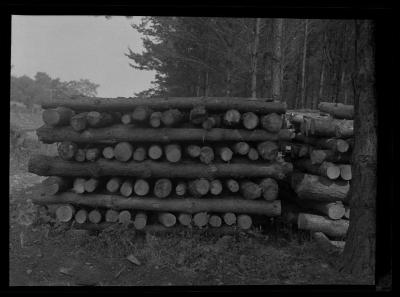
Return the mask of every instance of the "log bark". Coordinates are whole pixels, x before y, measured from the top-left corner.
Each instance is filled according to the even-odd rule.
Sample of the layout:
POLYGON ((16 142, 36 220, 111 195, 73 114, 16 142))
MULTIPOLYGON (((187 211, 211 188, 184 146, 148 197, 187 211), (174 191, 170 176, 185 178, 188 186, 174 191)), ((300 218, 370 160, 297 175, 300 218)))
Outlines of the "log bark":
POLYGON ((192 162, 188 162, 175 164, 167 162, 156 162, 147 160, 142 162, 137 162, 133 161, 127 162, 119 162, 102 159, 100 159, 95 162, 85 163, 70 162, 62 160, 60 158, 41 155, 35 155, 30 158, 28 165, 29 172, 42 176, 64 176, 68 177, 89 176, 97 177, 104 176, 125 176, 147 178, 151 177, 156 178, 164 177, 173 178, 208 178, 208 179, 229 177, 234 178, 241 178, 246 177, 250 178, 261 177, 271 177, 277 179, 282 179, 293 170, 291 163, 266 163, 252 164, 232 163, 228 164, 224 163, 215 163, 211 165, 199 164, 192 162))
POLYGON ((122 210, 119 214, 118 218, 118 222, 125 225, 130 224, 132 220, 132 216, 130 211, 128 210, 122 210))
POLYGON ((166 227, 171 227, 175 225, 176 223, 176 217, 172 213, 164 212, 166 213, 162 213, 158 214, 158 219, 161 224, 166 227))
POLYGON ((237 216, 237 224, 240 229, 247 230, 251 228, 252 224, 252 220, 250 216, 245 214, 241 214, 237 216))
POLYGON ((216 228, 221 227, 222 223, 222 221, 221 217, 215 214, 211 215, 210 215, 208 223, 209 223, 209 225, 216 228))
POLYGON ((139 106, 135 108, 131 115, 132 120, 136 122, 143 122, 147 121, 150 117, 153 111, 149 108, 145 106, 139 106))
POLYGON ((149 122, 151 127, 156 128, 157 128, 161 126, 161 123, 162 113, 159 111, 155 112, 153 112, 150 116, 149 122))
POLYGON ((339 180, 335 181, 330 180, 326 178, 309 174, 293 173, 291 181, 292 187, 295 191, 300 199, 306 199, 327 202, 344 201, 349 192, 350 186, 348 182, 339 180))
POLYGON ((162 150, 161 146, 157 145, 151 145, 148 150, 148 156, 153 160, 157 160, 161 158, 163 154, 163 150, 162 150))
POLYGON ((352 120, 354 117, 354 105, 346 105, 341 103, 321 102, 318 105, 318 109, 321 111, 328 113, 334 117, 340 119, 345 119, 352 120))
POLYGON ((241 119, 241 115, 239 111, 234 109, 230 109, 225 112, 223 120, 224 124, 230 127, 233 127, 239 125, 241 119))
POLYGON ((94 162, 100 158, 101 153, 99 149, 97 148, 87 148, 85 152, 85 158, 87 161, 94 162))
POLYGON ((313 164, 311 160, 309 159, 300 159, 295 162, 294 165, 296 168, 303 172, 321 176, 328 178, 332 180, 336 180, 340 175, 341 169, 340 171, 340 167, 330 162, 325 161, 320 164, 313 164))
POLYGON ((222 193, 223 189, 223 187, 221 181, 217 179, 215 179, 210 182, 210 193, 213 195, 220 195, 222 193))
POLYGON ((110 160, 114 158, 114 148, 112 146, 108 146, 104 148, 102 152, 103 157, 110 160))
POLYGON ((347 120, 327 119, 323 119, 311 118, 310 121, 310 129, 307 133, 313 136, 332 137, 345 138, 354 137, 353 120, 347 120))
POLYGON ((161 120, 164 125, 168 127, 170 127, 174 126, 178 124, 182 121, 184 117, 182 113, 177 109, 171 109, 164 111, 162 114, 161 120))
POLYGON ((208 224, 209 216, 206 212, 199 212, 194 215, 192 220, 194 225, 200 228, 204 227, 208 224))
POLYGON ((208 117, 208 113, 205 107, 203 106, 197 106, 192 109, 191 110, 189 116, 190 122, 191 122, 196 125, 199 125, 203 123, 208 117))
POLYGON ((214 152, 212 148, 208 146, 203 146, 202 148, 201 146, 200 154, 199 158, 201 162, 208 165, 209 164, 211 164, 214 159, 214 152))
POLYGON ((248 143, 244 142, 239 142, 234 145, 233 149, 236 154, 243 155, 247 155, 250 149, 250 147, 248 143))
POLYGON ((226 213, 223 215, 223 219, 226 225, 230 226, 235 224, 236 222, 236 215, 234 213, 228 212, 230 213, 226 213))
POLYGON ((342 220, 331 220, 325 217, 317 215, 305 213, 300 213, 298 216, 298 228, 304 230, 308 230, 314 232, 322 232, 327 235, 331 237, 345 237, 349 226, 349 221, 341 219, 342 220))
POLYGON ((71 188, 72 184, 71 180, 69 179, 56 176, 53 176, 48 178, 42 182, 42 186, 40 188, 40 192, 38 192, 42 195, 53 195, 67 190, 71 188))
POLYGON ((275 133, 280 132, 278 131, 282 129, 283 121, 283 120, 282 116, 275 113, 271 113, 271 114, 266 115, 261 118, 261 125, 264 129, 268 131, 268 132, 275 133))
POLYGON ((95 178, 91 178, 87 180, 86 180, 84 184, 84 188, 86 192, 91 193, 95 191, 98 188, 99 184, 99 180, 95 178))
POLYGON ((50 126, 62 126, 69 125, 71 117, 75 115, 74 111, 68 108, 62 107, 56 107, 58 108, 44 110, 42 114, 42 118, 44 123, 50 126))
POLYGON ((85 184, 86 180, 83 178, 76 178, 73 183, 73 189, 75 193, 81 194, 85 192, 85 184))
POLYGON ((131 196, 133 192, 133 185, 131 180, 125 180, 122 184, 120 188, 120 192, 122 196, 127 197, 131 196))
POLYGON ((206 195, 210 190, 210 183, 207 179, 201 178, 189 182, 188 185, 189 192, 194 196, 196 197, 200 197, 206 195))
POLYGON ((215 128, 208 131, 203 129, 187 128, 164 128, 160 129, 146 128, 136 128, 129 125, 115 125, 110 127, 93 129, 88 129, 82 133, 78 133, 69 127, 50 128, 45 126, 40 127, 37 132, 40 141, 44 143, 50 143, 68 141, 79 143, 87 143, 134 142, 190 142, 200 141, 204 142, 235 141, 266 141, 291 140, 295 135, 292 131, 285 129, 280 130, 279 133, 272 133, 258 129, 252 131, 232 129, 215 128))
POLYGON ((98 128, 108 126, 112 124, 113 124, 114 120, 113 116, 111 114, 103 112, 92 111, 87 113, 86 117, 87 123, 90 127, 94 128, 98 128))
POLYGON ((80 97, 73 100, 69 98, 55 100, 53 99, 40 102, 44 109, 53 108, 60 106, 68 107, 74 110, 83 111, 91 110, 104 111, 122 111, 131 110, 138 106, 147 106, 151 108, 164 110, 173 108, 184 109, 191 109, 199 105, 205 106, 207 110, 214 110, 223 111, 232 108, 245 112, 249 111, 263 114, 275 112, 281 114, 286 111, 286 104, 282 102, 262 100, 251 100, 251 98, 225 97, 180 97, 158 98, 102 98, 80 97))
POLYGON ((147 217, 146 213, 142 212, 138 212, 135 216, 133 223, 135 229, 140 230, 141 230, 145 228, 147 224, 147 217))
POLYGON ((260 186, 262 190, 262 197, 267 201, 272 201, 277 199, 278 197, 279 192, 279 188, 278 184, 274 179, 270 178, 265 178, 260 182, 260 186))
POLYGON ((184 213, 180 213, 178 216, 178 220, 181 225, 186 226, 190 226, 192 221, 192 215, 190 214, 184 213))
POLYGON ((313 235, 314 240, 315 240, 322 250, 323 249, 326 253, 331 254, 340 254, 344 251, 345 241, 331 241, 324 233, 320 232, 314 232, 313 235))
POLYGON ((242 122, 244 127, 249 130, 253 130, 258 126, 259 122, 259 118, 255 113, 251 112, 247 112, 242 115, 242 122))
POLYGON ((86 210, 82 209, 81 209, 76 212, 74 218, 76 223, 77 222, 78 224, 82 224, 86 222, 88 218, 88 214, 86 210))
POLYGON ((310 209, 312 209, 316 211, 320 214, 326 216, 331 219, 333 220, 337 220, 342 218, 343 217, 345 213, 345 209, 342 203, 334 202, 327 202, 307 201, 303 201, 302 206, 304 206, 310 209))
POLYGON ((75 161, 80 162, 84 162, 86 159, 86 150, 84 149, 78 149, 75 154, 74 159, 75 161))
POLYGON ((184 196, 186 194, 187 190, 187 186, 185 182, 180 182, 176 185, 175 190, 175 192, 177 196, 184 196))
POLYGON ((134 189, 133 189, 135 194, 139 196, 144 196, 148 194, 150 190, 150 188, 149 184, 146 180, 142 179, 137 179, 139 180, 136 180, 134 185, 134 189))
POLYGON ((266 142, 259 143, 257 147, 257 149, 261 157, 265 160, 272 161, 276 160, 279 151, 279 147, 275 142, 269 141, 264 141, 266 142))
POLYGON ((342 153, 344 153, 348 151, 350 147, 348 142, 347 141, 342 139, 326 138, 319 138, 308 136, 306 136, 300 133, 299 133, 295 136, 294 141, 298 141, 307 144, 320 148, 335 151, 342 153))
POLYGON ((73 218, 75 211, 74 207, 71 205, 60 205, 56 210, 56 219, 61 222, 68 222, 73 218))
POLYGON ((259 159, 259 154, 257 150, 258 149, 252 148, 250 148, 248 153, 247 155, 250 160, 255 161, 259 159))
POLYGON ((132 123, 132 120, 131 113, 126 113, 121 116, 121 121, 123 124, 128 125, 132 123))
POLYGON ((352 179, 352 170, 351 165, 345 164, 341 164, 339 165, 340 169, 340 177, 344 180, 348 181, 352 179))
POLYGON ((226 186, 230 192, 235 193, 236 193, 240 190, 240 186, 238 182, 236 180, 232 179, 228 179, 226 183, 226 186))
POLYGON ((63 142, 61 142, 57 147, 58 154, 61 159, 66 160, 73 160, 76 153, 78 149, 78 147, 75 143, 67 141, 63 142))
POLYGON ((351 161, 351 155, 349 152, 345 153, 337 153, 333 151, 329 150, 315 150, 317 149, 310 151, 310 159, 312 164, 320 164, 324 162, 324 161, 336 163, 340 163, 349 164, 351 161))
POLYGON ((82 112, 84 113, 79 113, 71 117, 70 121, 70 125, 73 131, 80 132, 86 129, 88 124, 87 121, 87 112, 82 112))
POLYGON ((121 142, 117 144, 114 149, 114 155, 115 159, 122 162, 126 162, 131 159, 131 158, 133 154, 133 148, 131 144, 127 142, 121 142))
POLYGON ((167 145, 166 145, 164 150, 166 158, 169 162, 176 163, 180 161, 182 156, 181 149, 180 145, 176 144, 169 144, 167 145))
POLYGON ((218 149, 217 147, 217 152, 221 160, 225 161, 223 162, 228 162, 232 159, 233 155, 233 151, 228 147, 219 147, 218 149))
POLYGON ((158 198, 164 198, 170 195, 170 194, 172 190, 172 184, 170 180, 165 178, 161 178, 163 179, 159 179, 155 182, 153 191, 154 195, 158 198))
POLYGON ((146 149, 143 147, 137 147, 134 152, 133 155, 133 160, 138 162, 143 161, 146 159, 147 155, 146 149))
POLYGON ((107 182, 106 187, 107 191, 114 193, 118 192, 122 183, 122 182, 121 178, 115 177, 113 178, 112 178, 107 182))
POLYGON ((167 211, 180 213, 181 212, 193 214, 199 212, 225 213, 229 212, 236 213, 247 213, 258 214, 273 217, 281 215, 281 200, 270 201, 272 202, 261 200, 246 200, 236 196, 232 196, 221 198, 204 198, 200 199, 187 197, 166 199, 160 199, 153 197, 134 197, 126 198, 118 195, 94 194, 79 195, 72 192, 64 192, 53 196, 36 196, 32 198, 33 202, 40 205, 57 204, 71 204, 95 208, 109 208, 117 210, 130 209, 149 211, 167 211))
POLYGON ((119 212, 115 210, 111 209, 110 209, 106 211, 105 216, 105 221, 108 222, 114 222, 112 223, 118 222, 119 218, 119 212))
POLYGON ((244 198, 247 199, 253 200, 258 198, 261 197, 262 193, 262 188, 257 184, 250 181, 243 181, 240 185, 241 192, 244 198))
POLYGON ((201 147, 196 145, 188 145, 186 148, 186 152, 190 157, 194 158, 198 158, 200 155, 201 151, 201 147))
POLYGON ((212 128, 216 128, 221 126, 221 121, 222 123, 221 116, 219 115, 212 115, 208 117, 202 124, 203 129, 207 130, 211 130, 212 128))

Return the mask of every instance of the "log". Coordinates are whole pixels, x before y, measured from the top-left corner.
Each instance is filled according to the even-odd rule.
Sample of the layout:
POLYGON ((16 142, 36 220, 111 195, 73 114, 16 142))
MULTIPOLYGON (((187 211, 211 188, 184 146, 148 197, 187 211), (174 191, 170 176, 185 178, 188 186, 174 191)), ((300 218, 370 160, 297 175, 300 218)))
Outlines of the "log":
POLYGON ((167 227, 171 227, 175 225, 176 223, 176 217, 172 213, 164 212, 158 214, 158 220, 163 226, 167 227))
POLYGON ((308 230, 314 232, 322 232, 331 237, 343 237, 346 235, 349 225, 349 221, 341 219, 339 220, 331 220, 325 217, 317 215, 305 213, 300 213, 298 216, 298 228, 304 230, 308 230))
POLYGON ((274 142, 270 141, 266 141, 258 144, 257 149, 262 159, 272 161, 276 160, 279 150, 279 146, 274 142))
POLYGON ((73 189, 75 193, 81 194, 85 192, 85 184, 86 180, 83 178, 76 178, 73 182, 73 189))
POLYGON ((350 219, 350 207, 346 206, 345 207, 345 211, 344 216, 346 219, 350 219))
POLYGON ((108 146, 104 148, 102 152, 103 157, 110 160, 114 158, 114 148, 112 146, 108 146))
POLYGON ((138 162, 143 161, 145 160, 147 156, 147 152, 145 148, 143 147, 137 147, 134 152, 133 155, 133 160, 138 162))
POLYGON ((86 117, 87 123, 90 127, 95 128, 105 127, 110 125, 114 123, 114 119, 112 115, 108 113, 95 111, 92 111, 87 113, 86 117))
POLYGON ((131 159, 131 158, 133 154, 133 148, 131 144, 127 142, 121 142, 117 144, 114 149, 114 155, 115 159, 122 162, 126 162, 131 159))
POLYGON ((306 136, 300 133, 299 133, 295 135, 294 141, 298 141, 307 144, 320 148, 335 151, 342 153, 346 152, 348 151, 350 147, 349 143, 345 140, 341 139, 327 138, 319 138, 310 136, 306 136))
POLYGON ((343 252, 345 245, 345 241, 331 241, 324 233, 320 232, 313 232, 313 237, 314 239, 320 247, 322 249, 329 254, 339 254, 343 252))
POLYGON ((217 178, 240 178, 271 177, 277 179, 282 179, 293 170, 290 163, 275 162, 252 164, 232 163, 228 164, 224 163, 214 163, 211 165, 200 164, 193 162, 178 163, 160 162, 156 162, 148 160, 141 162, 132 161, 123 163, 104 159, 100 159, 95 162, 83 163, 64 161, 59 158, 41 155, 33 155, 30 159, 28 165, 29 172, 42 176, 72 176, 70 177, 89 176, 97 177, 104 176, 125 176, 145 178, 158 178, 162 177, 175 178, 185 178, 189 179, 198 178, 206 178, 210 179, 217 178))
POLYGON ((211 215, 210 215, 208 223, 209 223, 209 225, 216 228, 221 227, 222 223, 222 221, 221 217, 215 214, 211 215))
POLYGON ((165 178, 161 178, 163 179, 159 179, 155 182, 153 191, 154 195, 158 198, 164 198, 170 195, 170 194, 172 190, 172 184, 170 180, 165 178))
POLYGON ((78 162, 84 162, 86 159, 86 151, 85 149, 81 149, 79 148, 76 152, 74 156, 74 160, 78 162))
POLYGON ((68 222, 73 218, 75 211, 74 207, 71 205, 60 205, 56 210, 56 219, 61 222, 68 222))
POLYGON ((69 108, 61 107, 56 107, 58 108, 44 110, 42 114, 42 118, 44 123, 50 126, 62 126, 69 125, 71 117, 75 115, 75 112, 69 108))
POLYGON ((230 109, 225 112, 223 120, 224 124, 230 127, 232 127, 236 126, 240 123, 241 117, 241 115, 239 111, 234 109, 230 109))
POLYGON ((282 116, 275 113, 271 113, 266 115, 261 118, 261 125, 264 129, 268 131, 268 132, 275 133, 279 132, 282 128, 283 123, 283 119, 282 116))
POLYGON ((147 224, 147 217, 146 213, 142 212, 138 212, 135 216, 133 223, 135 229, 140 230, 141 230, 145 228, 147 224))
POLYGON ((205 227, 208 223, 209 219, 209 215, 205 212, 199 212, 194 215, 192 220, 194 225, 200 228, 205 227))
POLYGON ((191 214, 199 212, 225 213, 229 212, 236 213, 250 213, 263 215, 272 217, 281 215, 281 204, 280 200, 271 201, 259 200, 247 200, 243 199, 239 196, 230 196, 222 198, 217 198, 213 197, 200 199, 187 197, 180 198, 160 199, 153 197, 132 197, 126 198, 118 195, 94 194, 79 195, 72 192, 65 192, 52 196, 35 196, 31 198, 33 202, 40 205, 55 204, 72 204, 87 207, 95 208, 130 209, 149 211, 163 211, 191 213, 191 214))
POLYGON ((279 192, 279 188, 278 184, 274 179, 270 178, 265 178, 260 182, 260 186, 262 190, 262 197, 267 201, 272 201, 277 199, 278 197, 279 192))
POLYGON ((246 112, 250 111, 263 114, 275 112, 281 114, 286 112, 286 104, 283 102, 267 100, 255 100, 252 98, 228 97, 178 97, 156 98, 103 98, 81 97, 72 99, 67 97, 54 100, 44 100, 40 103, 44 109, 53 108, 60 106, 68 107, 74 110, 86 110, 109 111, 120 111, 131 110, 138 106, 147 106, 151 108, 164 110, 172 108, 185 109, 191 109, 200 105, 205 106, 207 110, 214 110, 223 111, 231 108, 246 112))
POLYGON ((157 160, 161 158, 163 154, 163 150, 162 150, 161 146, 157 145, 151 145, 148 150, 148 156, 153 160, 157 160))
POLYGON ((242 115, 242 122, 244 127, 249 130, 253 130, 258 126, 259 122, 259 118, 255 113, 251 112, 247 112, 242 115))
POLYGON ((222 121, 220 116, 218 115, 212 115, 208 117, 202 124, 203 129, 207 130, 211 130, 212 128, 216 128, 221 126, 221 121, 222 121))
POLYGON ((58 154, 61 159, 66 160, 70 160, 74 159, 74 157, 78 149, 78 147, 75 143, 67 141, 63 142, 61 142, 57 147, 58 154))
POLYGON ((257 150, 258 149, 252 148, 250 148, 248 153, 247 155, 250 160, 255 161, 259 159, 259 154, 257 150))
POLYGON ((252 224, 252 220, 250 216, 245 214, 241 214, 237 216, 237 224, 240 229, 247 230, 251 228, 252 224))
POLYGON ((291 130, 285 129, 280 130, 279 133, 272 133, 258 129, 250 131, 244 130, 215 128, 208 131, 203 129, 189 128, 164 128, 160 129, 148 128, 138 128, 127 125, 114 125, 109 127, 93 129, 88 129, 82 133, 78 133, 69 127, 50 128, 47 126, 43 126, 37 129, 37 134, 40 141, 44 143, 51 143, 65 141, 69 141, 79 143, 98 143, 133 142, 161 142, 165 143, 176 142, 193 142, 200 141, 204 142, 229 141, 246 141, 250 142, 271 140, 269 141, 290 140, 296 135, 291 130))
POLYGON ((350 188, 349 182, 339 180, 333 181, 329 179, 319 176, 311 175, 312 174, 292 173, 291 183, 292 187, 295 191, 300 199, 306 199, 327 202, 343 201, 345 200, 350 188))
POLYGON ((295 160, 294 166, 301 171, 304 172, 316 175, 319 175, 333 180, 337 179, 340 175, 340 167, 330 162, 324 162, 321 164, 313 164, 311 160, 309 159, 301 159, 296 161, 295 160))
POLYGON ((118 222, 119 218, 119 212, 115 210, 111 209, 110 209, 106 211, 105 216, 105 221, 108 222, 114 222, 112 223, 118 222))
POLYGON ((189 116, 190 122, 191 122, 196 125, 199 125, 203 123, 208 117, 208 113, 205 107, 201 105, 199 106, 197 106, 190 110, 189 116))
POLYGON ((75 222, 79 223, 77 224, 82 224, 86 222, 88 218, 88 214, 86 210, 82 209, 78 210, 75 214, 74 219, 75 217, 75 222))
POLYGON ((112 178, 107 182, 106 187, 107 191, 114 193, 118 192, 122 183, 122 182, 121 178, 115 177, 113 178, 112 178))
POLYGON ((158 111, 157 112, 153 112, 150 116, 149 122, 151 127, 156 128, 160 127, 161 125, 161 123, 162 113, 158 111))
POLYGON ((340 103, 320 102, 318 106, 319 110, 330 114, 331 115, 336 118, 343 119, 348 119, 350 120, 354 118, 354 105, 347 105, 340 103))
POLYGON ((240 186, 238 182, 236 180, 232 179, 228 179, 226 183, 226 186, 230 192, 235 193, 236 193, 240 190, 240 186))
POLYGON ((326 119, 321 119, 312 118, 310 121, 310 130, 307 132, 311 135, 316 136, 329 137, 348 138, 354 136, 353 120, 348 120, 326 119))
POLYGON ((341 164, 339 165, 340 171, 340 177, 344 180, 348 181, 352 179, 352 172, 351 165, 345 164, 341 164))
POLYGON ((161 120, 164 125, 168 127, 171 127, 176 125, 180 123, 183 119, 183 114, 177 109, 171 109, 167 110, 162 113, 161 120))
POLYGON ((151 109, 145 106, 139 106, 135 108, 131 115, 132 120, 136 122, 143 122, 148 120, 153 112, 151 109))
POLYGON ((170 162, 175 163, 180 161, 182 156, 181 149, 180 145, 176 144, 170 144, 166 145, 164 150, 165 152, 166 159, 170 162))
POLYGON ((351 154, 347 152, 347 153, 340 154, 330 150, 315 150, 317 149, 310 151, 310 159, 312 164, 320 164, 325 161, 336 163, 350 164, 351 160, 351 154))
POLYGON ((224 162, 228 162, 232 159, 233 155, 233 151, 228 147, 221 147, 217 149, 217 152, 219 156, 224 162))
POLYGON ((70 118, 70 125, 73 131, 80 132, 86 129, 88 124, 87 123, 87 112, 82 112, 84 113, 80 113, 76 114, 70 118))
POLYGON ((243 155, 247 155, 250 149, 250 147, 248 143, 244 142, 239 142, 234 145, 233 150, 236 154, 243 155))
POLYGON ((91 178, 87 180, 86 180, 84 184, 84 188, 86 192, 91 193, 95 191, 98 188, 99 184, 99 180, 95 178, 91 178))
POLYGON ((133 190, 136 195, 140 196, 144 196, 148 194, 150 190, 150 187, 147 181, 143 179, 139 179, 135 181, 134 188, 133 190))
POLYGON ((201 146, 200 154, 199 158, 202 163, 207 164, 211 164, 214 159, 214 152, 212 148, 208 146, 203 146, 202 148, 201 146))
POLYGON ((53 177, 49 177, 42 182, 42 186, 40 188, 40 192, 38 192, 42 195, 53 195, 67 190, 71 188, 72 184, 71 180, 66 178, 55 176, 51 176, 53 177))
POLYGON ((192 215, 190 214, 184 213, 180 213, 178 216, 178 220, 181 225, 186 226, 190 226, 192 221, 192 215))
POLYGON ((87 148, 85 152, 85 158, 87 161, 94 162, 100 158, 101 153, 99 149, 97 148, 87 148))
POLYGON ((175 191, 176 195, 180 196, 184 196, 185 195, 187 191, 187 187, 185 182, 179 182, 176 186, 175 191))
POLYGON ((119 214, 118 218, 118 222, 122 224, 127 224, 131 223, 131 214, 129 210, 122 210, 119 214))
POLYGON ((320 214, 328 217, 333 220, 337 220, 342 218, 343 217, 345 213, 345 209, 342 203, 340 202, 328 202, 308 201, 303 201, 302 206, 304 206, 308 208, 316 211, 320 214))
POLYGON ((253 182, 249 181, 242 181, 240 185, 241 192, 244 198, 246 199, 250 199, 252 200, 261 197, 262 193, 262 188, 257 184, 253 182))
POLYGON ((122 196, 128 197, 132 195, 133 191, 133 184, 131 180, 125 180, 122 184, 120 188, 120 192, 122 196))
POLYGON ((128 125, 132 123, 132 120, 131 113, 126 113, 121 116, 121 121, 123 124, 128 125))
POLYGON ((200 155, 201 151, 201 147, 196 145, 188 145, 186 148, 186 152, 190 157, 194 158, 198 158, 200 155))
POLYGON ((215 179, 210 182, 210 193, 213 195, 220 195, 222 193, 223 187, 221 181, 217 179, 215 179))
POLYGON ((189 192, 194 196, 197 197, 203 196, 207 194, 210 190, 210 183, 207 179, 201 178, 189 182, 188 185, 189 192))
POLYGON ((234 213, 228 212, 230 213, 226 213, 223 215, 223 219, 226 225, 227 224, 229 226, 234 225, 236 222, 236 215, 234 213))

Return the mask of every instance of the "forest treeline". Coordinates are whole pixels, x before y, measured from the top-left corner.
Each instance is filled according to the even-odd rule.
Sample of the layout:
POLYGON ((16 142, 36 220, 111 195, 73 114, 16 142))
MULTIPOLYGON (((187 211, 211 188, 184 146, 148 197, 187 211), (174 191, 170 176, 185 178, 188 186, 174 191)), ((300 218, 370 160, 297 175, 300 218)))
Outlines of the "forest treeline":
POLYGON ((136 69, 155 70, 156 74, 153 87, 135 95, 156 97, 163 96, 217 96, 270 98, 287 102, 289 108, 316 108, 319 101, 339 102, 352 104, 354 99, 353 79, 354 67, 355 22, 351 20, 289 19, 241 18, 179 17, 143 17, 138 24, 132 24, 133 28, 143 35, 142 39, 144 48, 143 53, 136 53, 131 50, 126 54, 131 61, 130 65, 136 69))

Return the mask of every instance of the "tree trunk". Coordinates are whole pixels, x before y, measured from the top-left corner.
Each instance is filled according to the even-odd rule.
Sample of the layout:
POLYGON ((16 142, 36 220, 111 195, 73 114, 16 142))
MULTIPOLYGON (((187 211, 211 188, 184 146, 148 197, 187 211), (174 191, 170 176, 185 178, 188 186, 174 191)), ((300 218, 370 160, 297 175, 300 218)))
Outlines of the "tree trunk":
POLYGON ((323 49, 321 52, 321 69, 319 83, 319 87, 317 100, 314 101, 313 109, 316 109, 317 107, 317 102, 323 100, 324 92, 325 72, 326 63, 325 62, 326 42, 327 38, 326 33, 324 30, 323 37, 323 49))
POLYGON ((58 108, 44 110, 42 114, 42 118, 44 123, 51 126, 60 126, 69 125, 71 117, 75 115, 74 111, 68 108, 62 107, 56 107, 58 108))
POLYGON ((316 211, 322 215, 324 215, 328 217, 333 220, 337 220, 342 218, 343 217, 345 213, 345 209, 343 205, 343 203, 333 202, 328 202, 306 201, 302 201, 301 204, 303 206, 316 211))
POLYGON ((325 217, 317 215, 305 213, 300 213, 298 216, 298 228, 303 230, 307 230, 315 232, 322 232, 329 236, 334 237, 342 237, 346 236, 349 226, 348 220, 338 219, 340 220, 331 220, 325 217))
POLYGON ((329 162, 338 163, 343 163, 347 164, 350 163, 351 155, 349 152, 343 153, 338 153, 334 151, 330 150, 319 150, 315 149, 311 151, 310 155, 310 159, 312 164, 320 164, 325 161, 329 162))
POLYGON ((275 113, 271 113, 267 115, 266 115, 261 118, 261 124, 264 129, 272 133, 276 133, 280 131, 282 129, 283 121, 282 116, 275 113))
POLYGON ((331 241, 324 233, 320 232, 314 232, 313 234, 313 238, 322 249, 329 254, 337 254, 335 255, 342 253, 345 246, 345 241, 331 241))
POLYGON ((84 112, 76 114, 70 118, 70 125, 72 128, 74 130, 78 132, 85 130, 88 124, 87 123, 87 119, 86 117, 88 113, 86 112, 84 112))
POLYGON ((149 122, 151 127, 156 128, 160 127, 161 123, 162 113, 159 111, 155 112, 153 112, 150 116, 149 122))
POLYGON ((252 57, 251 62, 252 60, 251 71, 251 97, 256 99, 257 95, 257 76, 258 56, 258 50, 260 33, 261 25, 261 18, 257 18, 255 22, 255 27, 254 40, 252 52, 252 57))
POLYGON ((295 167, 301 171, 304 172, 316 175, 322 176, 328 178, 332 180, 339 178, 341 171, 340 167, 330 162, 323 162, 319 165, 315 164, 312 163, 310 159, 299 159, 294 163, 294 167, 295 167))
POLYGON ((366 275, 368 281, 373 283, 375 272, 375 252, 376 230, 375 219, 376 213, 377 169, 377 120, 376 101, 374 85, 375 83, 375 57, 374 24, 368 20, 357 20, 356 23, 356 93, 354 104, 355 110, 355 142, 353 154, 353 170, 352 189, 350 203, 351 214, 349 231, 342 259, 342 267, 344 271, 349 272, 355 275, 366 275))
POLYGON ((72 184, 71 180, 69 179, 64 178, 56 176, 53 176, 48 178, 42 182, 42 186, 40 188, 40 193, 42 194, 49 195, 53 195, 67 190, 71 188, 72 184))
POLYGON ((308 34, 308 30, 309 20, 305 18, 304 24, 304 28, 303 47, 302 66, 301 75, 301 104, 300 108, 305 108, 306 88, 306 66, 307 50, 308 34))
POLYGON ((283 19, 279 18, 273 20, 273 42, 272 77, 272 97, 274 100, 281 101, 281 91, 282 69, 282 39, 283 23, 283 19))
POLYGON ((98 128, 107 126, 111 125, 114 121, 114 119, 112 115, 108 113, 102 112, 92 111, 87 113, 86 117, 88 125, 93 128, 98 128))
POLYGON ((350 147, 349 143, 345 140, 341 139, 327 138, 319 138, 310 136, 306 136, 300 133, 295 136, 294 141, 298 141, 307 144, 309 144, 318 148, 321 148, 339 152, 344 153, 348 151, 350 147))
POLYGON ((331 115, 336 118, 352 120, 354 117, 354 105, 348 105, 340 103, 320 102, 318 106, 318 109, 323 112, 329 113, 331 115))
POLYGON ((135 108, 131 115, 132 120, 136 122, 144 122, 148 120, 153 112, 149 107, 145 106, 139 106, 135 108))

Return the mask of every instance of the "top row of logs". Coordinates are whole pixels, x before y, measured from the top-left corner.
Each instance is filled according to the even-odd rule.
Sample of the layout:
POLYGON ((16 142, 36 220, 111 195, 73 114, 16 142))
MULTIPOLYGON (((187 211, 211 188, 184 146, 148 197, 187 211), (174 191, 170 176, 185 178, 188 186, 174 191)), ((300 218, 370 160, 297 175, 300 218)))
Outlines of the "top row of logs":
POLYGON ((144 106, 140 106, 135 108, 132 112, 126 112, 122 113, 116 112, 103 112, 93 111, 76 113, 72 109, 64 107, 59 107, 52 109, 46 109, 43 113, 42 117, 44 122, 50 126, 65 126, 70 125, 74 131, 80 132, 88 128, 98 128, 110 126, 117 123, 127 124, 146 124, 153 128, 166 127, 173 127, 188 121, 195 126, 200 126, 204 129, 209 130, 213 128, 225 126, 229 128, 241 126, 248 130, 254 130, 259 126, 271 133, 277 133, 282 128, 283 124, 282 116, 276 113, 270 113, 266 115, 260 116, 252 112, 241 113, 235 109, 229 109, 222 114, 210 114, 208 110, 203 106, 196 106, 187 113, 176 109, 170 109, 163 111, 156 111, 144 106))

